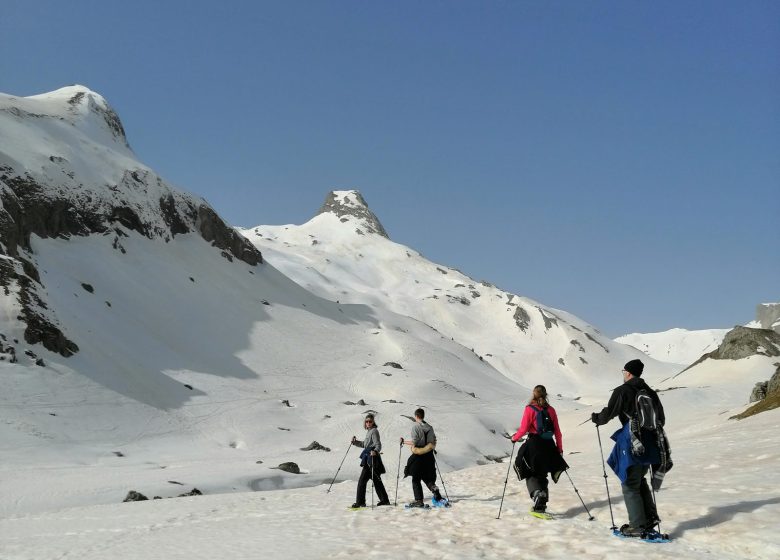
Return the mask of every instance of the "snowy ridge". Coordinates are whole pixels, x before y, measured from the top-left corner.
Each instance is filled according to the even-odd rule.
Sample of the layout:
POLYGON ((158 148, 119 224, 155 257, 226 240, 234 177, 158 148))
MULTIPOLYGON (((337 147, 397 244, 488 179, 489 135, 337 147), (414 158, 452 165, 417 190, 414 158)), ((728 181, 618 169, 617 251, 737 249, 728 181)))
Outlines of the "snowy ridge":
POLYGON ((616 342, 633 346, 655 359, 682 365, 690 365, 703 355, 714 350, 720 345, 729 329, 713 329, 692 331, 679 328, 675 328, 667 331, 655 333, 632 333, 616 338, 616 342))
MULTIPOLYGON (((681 369, 676 366, 652 361, 634 348, 616 343, 582 320, 566 312, 545 306, 531 299, 506 292, 485 281, 479 282, 452 268, 431 262, 414 250, 356 226, 337 212, 321 212, 303 225, 261 226, 240 231, 281 271, 309 290, 327 299, 383 307, 430 325, 445 336, 463 345, 509 378, 525 386, 545 383, 551 392, 574 398, 597 389, 608 389, 614 385, 614 372, 619 372, 626 361, 640 356, 648 362, 648 377, 658 379, 681 369)), ((328 195, 328 200, 336 198, 365 202, 357 191, 336 191, 328 195)))

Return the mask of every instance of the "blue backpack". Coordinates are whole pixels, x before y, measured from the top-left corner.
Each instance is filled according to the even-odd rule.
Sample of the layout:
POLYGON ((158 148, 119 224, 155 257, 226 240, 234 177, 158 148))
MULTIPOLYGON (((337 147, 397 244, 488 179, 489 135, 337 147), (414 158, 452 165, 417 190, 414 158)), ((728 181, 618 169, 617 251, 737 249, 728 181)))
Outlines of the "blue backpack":
POLYGON ((546 406, 541 408, 531 405, 527 405, 536 411, 536 427, 538 435, 543 439, 552 440, 554 435, 554 424, 547 410, 546 406))

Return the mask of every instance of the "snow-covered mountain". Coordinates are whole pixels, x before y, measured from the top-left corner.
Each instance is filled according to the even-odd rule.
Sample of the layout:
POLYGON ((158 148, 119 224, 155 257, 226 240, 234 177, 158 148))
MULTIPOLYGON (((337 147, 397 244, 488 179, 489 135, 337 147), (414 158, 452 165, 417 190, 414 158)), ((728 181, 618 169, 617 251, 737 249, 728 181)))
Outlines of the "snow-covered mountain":
POLYGON ((729 329, 718 329, 690 330, 675 328, 667 331, 652 333, 632 333, 616 338, 616 342, 633 346, 654 359, 689 366, 703 355, 714 350, 719 346, 729 329))
POLYGON ((506 452, 505 434, 517 421, 517 403, 529 393, 468 349, 421 322, 381 307, 326 300, 302 288, 262 259, 261 253, 218 217, 205 201, 176 189, 136 159, 125 138, 118 117, 102 97, 78 85, 28 99, 0 95, 0 232, 3 278, 0 371, 5 383, 0 402, 6 420, 0 425, 0 445, 3 456, 0 511, 33 511, 59 506, 120 501, 130 488, 170 496, 171 478, 209 492, 319 484, 335 472, 344 446, 361 427, 362 413, 372 409, 389 440, 409 433, 412 410, 426 405, 442 441, 451 441, 438 458, 443 469, 485 463, 506 452), (87 480, 76 476, 77 466, 110 470, 116 476, 87 480), (283 474, 274 467, 290 460, 299 464, 302 475, 283 474), (314 441, 333 451, 304 450, 314 441), (58 488, 49 486, 51 473, 58 472, 58 488))
POLYGON ((648 361, 648 377, 658 379, 680 368, 650 360, 636 349, 615 342, 584 321, 566 312, 545 306, 529 298, 506 292, 486 281, 477 281, 448 266, 431 262, 414 250, 390 240, 380 222, 358 191, 332 191, 317 215, 303 225, 259 226, 241 231, 281 271, 307 289, 327 299, 386 308, 430 325, 446 337, 466 347, 509 378, 527 387, 543 383, 554 393, 573 398, 584 394, 606 390, 620 380, 620 369, 627 360, 640 357, 648 361))
MULTIPOLYGON (((0 559, 119 558, 313 558, 367 555, 378 558, 460 558, 521 556, 529 551, 517 534, 533 534, 535 558, 655 558, 643 543, 627 543, 608 535, 612 512, 618 524, 626 519, 614 476, 609 475, 613 503, 607 503, 597 436, 587 418, 606 403, 624 362, 640 355, 647 364, 646 378, 661 391, 675 463, 657 497, 665 528, 676 540, 664 552, 691 558, 777 558, 780 505, 773 476, 780 461, 777 409, 738 421, 728 419, 746 410, 749 389, 775 372, 777 359, 750 343, 748 355, 727 349, 687 369, 645 357, 639 350, 611 341, 579 318, 473 280, 391 241, 378 219, 356 192, 335 192, 318 216, 303 226, 259 226, 238 234, 201 199, 176 189, 136 159, 116 114, 102 97, 79 85, 27 99, 0 94, 0 377, 4 381, 0 399, 0 559), (343 508, 353 501, 358 454, 347 442, 361 431, 363 413, 375 410, 385 446, 386 483, 390 492, 407 454, 396 438, 409 434, 411 413, 423 405, 439 439, 437 460, 454 508, 427 512, 388 508, 355 513, 343 508), (542 382, 552 393, 564 433, 564 450, 580 495, 564 479, 550 487, 555 524, 527 518, 528 495, 499 460, 514 450, 504 433, 515 429, 531 385, 542 382), (129 489, 165 498, 189 492, 195 486, 206 496, 121 504, 129 489), (296 462, 300 475, 276 468, 283 462, 296 462), (582 497, 596 519, 588 522, 578 498, 582 497), (508 479, 501 521, 495 514, 508 479), (324 492, 341 465, 332 493, 324 492)), ((408 478, 397 487, 399 503, 411 499, 408 478)), ((601 431, 606 448, 613 425, 601 431)))

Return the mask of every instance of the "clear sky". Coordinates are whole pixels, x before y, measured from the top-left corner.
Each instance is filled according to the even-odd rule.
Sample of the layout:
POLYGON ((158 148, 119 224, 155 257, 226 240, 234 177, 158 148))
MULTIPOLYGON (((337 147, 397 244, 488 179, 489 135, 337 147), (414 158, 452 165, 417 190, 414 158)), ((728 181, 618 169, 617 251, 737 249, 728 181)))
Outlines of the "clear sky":
POLYGON ((393 239, 476 278, 578 315, 610 335, 682 328, 726 328, 753 319, 755 304, 780 298, 780 1, 400 1, 56 1, 3 0, 0 12, 0 92, 29 96, 78 82, 104 95, 118 112, 137 156, 174 184, 204 197, 233 225, 304 223, 316 213, 330 189, 359 189, 393 239))

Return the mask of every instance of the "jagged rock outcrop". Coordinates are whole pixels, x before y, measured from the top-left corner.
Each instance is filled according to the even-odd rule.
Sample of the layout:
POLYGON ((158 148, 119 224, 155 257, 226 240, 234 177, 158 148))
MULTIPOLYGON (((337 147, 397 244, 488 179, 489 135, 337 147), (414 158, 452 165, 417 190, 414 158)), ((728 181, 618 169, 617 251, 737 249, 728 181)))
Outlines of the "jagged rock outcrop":
POLYGON ((323 205, 317 214, 332 213, 339 217, 344 222, 348 221, 350 216, 358 220, 357 227, 360 233, 364 233, 363 228, 367 232, 377 234, 389 239, 389 237, 376 215, 369 209, 367 203, 359 192, 355 190, 348 191, 331 191, 328 195, 323 205))
POLYGON ((780 334, 780 303, 762 303, 757 306, 756 313, 756 319, 762 329, 771 329, 780 334))
POLYGON ((780 334, 772 330, 766 329, 759 329, 737 326, 726 334, 722 343, 716 350, 707 354, 702 358, 723 359, 731 359, 735 360, 745 358, 753 355, 780 356, 780 334))

